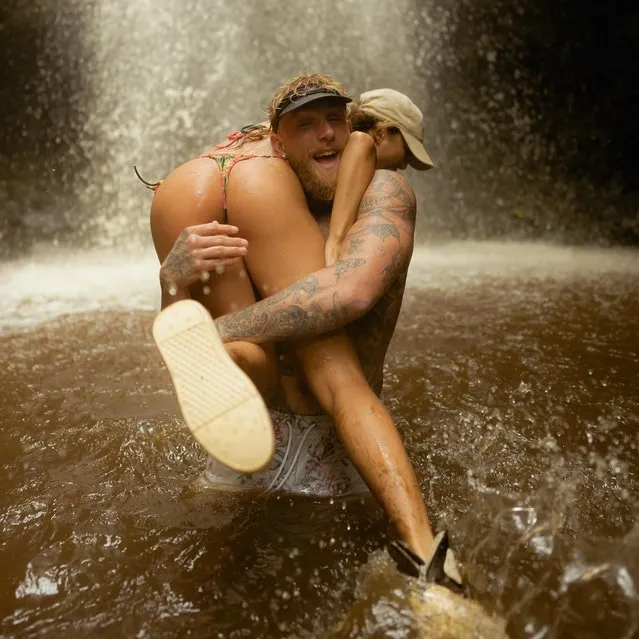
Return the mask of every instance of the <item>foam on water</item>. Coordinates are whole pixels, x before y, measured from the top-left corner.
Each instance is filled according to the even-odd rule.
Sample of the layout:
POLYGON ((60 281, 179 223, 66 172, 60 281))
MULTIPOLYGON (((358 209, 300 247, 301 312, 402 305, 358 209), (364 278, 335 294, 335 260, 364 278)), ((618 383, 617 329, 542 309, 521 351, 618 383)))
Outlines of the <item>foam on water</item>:
POLYGON ((29 328, 65 314, 117 308, 138 309, 153 309, 159 306, 159 290, 157 282, 157 262, 155 256, 149 253, 134 254, 115 254, 111 252, 87 251, 72 253, 51 250, 39 255, 0 264, 0 296, 3 301, 0 311, 0 332, 29 328))
MULTIPOLYGON (((282 500, 263 505, 215 506, 210 496, 192 493, 192 481, 204 467, 203 454, 181 426, 170 382, 150 334, 151 319, 158 306, 157 261, 150 247, 140 252, 41 252, 0 266, 1 323, 3 364, 0 368, 1 460, 5 478, 3 531, 6 545, 3 634, 89 632, 109 618, 113 632, 163 637, 186 632, 198 636, 324 636, 320 630, 334 627, 355 590, 362 596, 356 637, 374 637, 385 627, 398 636, 407 621, 402 588, 395 608, 386 586, 366 592, 357 567, 386 543, 386 525, 371 504, 326 504, 325 519, 317 502, 282 500)), ((637 477, 638 369, 636 284, 639 264, 637 252, 527 244, 463 243, 418 247, 400 321, 388 355, 385 397, 405 440, 433 522, 449 529, 465 575, 481 603, 507 620, 512 638, 633 636, 639 626, 636 603, 639 580, 637 477)))
MULTIPOLYGON (((117 253, 110 251, 90 250, 71 253, 66 250, 49 249, 23 259, 0 264, 0 298, 4 301, 0 310, 0 331, 28 328, 65 314, 117 308, 152 310, 159 307, 159 290, 157 282, 157 261, 151 250, 117 253)), ((408 286, 419 288, 442 284, 469 285, 478 278, 511 278, 516 277, 545 278, 594 277, 605 274, 639 275, 639 252, 635 250, 571 247, 530 243, 456 242, 417 248, 413 257, 408 286)))
POLYGON ((411 264, 410 279, 413 286, 421 286, 444 279, 448 282, 452 278, 461 284, 470 283, 475 276, 510 278, 514 277, 549 278, 590 277, 604 274, 639 275, 639 251, 630 249, 591 247, 575 247, 529 242, 463 242, 459 241, 433 246, 422 246, 415 251, 411 264))

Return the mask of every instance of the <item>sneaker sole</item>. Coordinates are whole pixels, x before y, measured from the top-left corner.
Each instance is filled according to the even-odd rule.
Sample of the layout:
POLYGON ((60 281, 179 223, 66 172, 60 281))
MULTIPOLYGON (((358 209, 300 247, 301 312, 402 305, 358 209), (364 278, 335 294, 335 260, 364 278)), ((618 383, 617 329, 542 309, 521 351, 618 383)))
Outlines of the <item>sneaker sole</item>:
POLYGON ((273 457, 275 446, 273 427, 267 408, 259 392, 250 379, 233 361, 227 352, 209 313, 201 304, 192 300, 183 300, 170 305, 157 316, 153 325, 153 336, 171 377, 184 420, 195 438, 211 456, 236 471, 249 473, 263 469, 273 457))

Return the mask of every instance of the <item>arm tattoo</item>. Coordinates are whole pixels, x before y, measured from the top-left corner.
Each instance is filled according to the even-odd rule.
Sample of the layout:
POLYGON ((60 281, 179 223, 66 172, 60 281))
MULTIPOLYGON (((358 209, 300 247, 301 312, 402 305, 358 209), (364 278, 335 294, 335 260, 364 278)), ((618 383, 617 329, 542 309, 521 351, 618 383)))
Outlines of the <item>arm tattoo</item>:
POLYGON ((356 237, 351 240, 347 249, 345 253, 346 256, 357 254, 361 247, 364 240, 361 238, 356 237))
MULTIPOLYGON (((321 285, 317 276, 312 274, 294 283, 285 289, 259 302, 248 307, 216 319, 216 325, 224 342, 240 340, 257 343, 296 338, 324 333, 346 324, 350 319, 347 311, 342 303, 334 285, 321 285)), ((338 262, 335 266, 325 271, 337 271, 338 262)), ((335 274, 333 281, 337 280, 339 276, 335 274)))
POLYGON ((391 224, 378 224, 380 225, 372 226, 370 230, 378 237, 383 240, 388 237, 392 237, 399 241, 400 235, 399 231, 395 225, 391 224))
POLYGON ((357 267, 365 263, 365 260, 361 258, 352 258, 338 261, 335 265, 335 276, 338 281, 343 275, 347 274, 357 267))
POLYGON ((346 237, 343 257, 332 266, 308 275, 275 294, 249 307, 218 318, 216 324, 224 341, 242 340, 257 343, 295 339, 317 335, 334 330, 360 317, 389 290, 410 259, 415 216, 415 196, 405 179, 393 172, 380 171, 375 176, 362 201, 357 222, 346 237))
POLYGON ((193 271, 193 260, 188 250, 187 244, 189 236, 186 228, 178 237, 173 247, 165 259, 160 268, 161 280, 169 286, 177 283, 186 278, 192 277, 193 271))

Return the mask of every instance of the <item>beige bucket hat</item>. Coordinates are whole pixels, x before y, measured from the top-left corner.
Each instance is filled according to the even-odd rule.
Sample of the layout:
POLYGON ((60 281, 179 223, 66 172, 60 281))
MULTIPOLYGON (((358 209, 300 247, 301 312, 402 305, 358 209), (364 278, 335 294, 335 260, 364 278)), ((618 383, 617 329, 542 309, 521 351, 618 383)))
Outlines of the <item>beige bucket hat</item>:
POLYGON ((408 162, 412 167, 418 170, 425 170, 433 168, 434 164, 424 146, 423 115, 419 108, 404 94, 393 89, 384 88, 361 93, 358 105, 364 111, 399 129, 412 155, 408 162))

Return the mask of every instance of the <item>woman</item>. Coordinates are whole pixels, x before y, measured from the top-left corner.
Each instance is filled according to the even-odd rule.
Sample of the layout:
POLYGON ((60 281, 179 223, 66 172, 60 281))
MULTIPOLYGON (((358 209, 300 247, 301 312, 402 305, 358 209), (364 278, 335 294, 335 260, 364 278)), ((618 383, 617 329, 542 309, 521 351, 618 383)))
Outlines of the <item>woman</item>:
MULTIPOLYGON (((268 127, 258 125, 233 134, 209 153, 178 168, 166 179, 154 198, 151 214, 153 238, 161 264, 162 306, 191 297, 201 302, 213 317, 255 303, 254 291, 239 262, 248 251, 245 241, 227 236, 237 234, 237 228, 228 226, 229 218, 228 188, 232 169, 241 161, 280 158, 284 155, 270 143, 268 127), (188 217, 178 214, 186 193, 192 200, 188 217), (224 278, 202 276, 225 268, 224 278), (210 290, 215 278, 215 291, 210 290)), ((356 354, 345 334, 341 332, 313 340, 297 350, 297 355, 312 390, 323 409, 333 420, 345 448, 362 476, 397 528, 401 538, 423 561, 434 553, 432 533, 413 471, 391 417, 368 385, 356 354), (353 405, 347 399, 355 390, 360 401, 353 405)), ((430 159, 420 146, 429 163, 419 161, 410 152, 408 146, 412 140, 401 129, 362 109, 354 112, 354 118, 369 134, 353 133, 341 159, 335 196, 334 213, 327 253, 330 260, 335 258, 346 232, 355 219, 358 206, 376 168, 401 169, 410 161, 422 169, 429 168, 430 159)), ((284 389, 287 409, 298 414, 302 411, 286 388, 274 388, 276 362, 273 350, 246 343, 226 344, 230 356, 250 378, 271 406, 280 407, 273 394, 284 389)), ((315 91, 328 89, 335 95, 344 95, 340 86, 325 76, 301 76, 282 88, 272 102, 270 112, 271 128, 276 132, 283 103, 290 104, 292 95, 305 97, 315 91)), ((279 467, 269 468, 262 476, 265 480, 238 479, 231 482, 236 487, 274 486, 280 477, 288 449, 279 467)), ((207 446, 206 437, 198 437, 208 450, 228 466, 239 468, 228 448, 222 456, 215 445, 207 446)), ((212 474, 223 482, 231 476, 218 464, 212 474)), ((243 470, 255 470, 269 460, 255 460, 243 470)), ((215 438, 220 432, 220 424, 213 427, 215 438)), ((301 452, 306 432, 295 455, 301 452)), ((161 348, 170 370, 169 358, 161 348)), ((317 262, 315 270, 325 265, 317 262)))
POLYGON ((403 133, 393 122, 398 120, 398 115, 389 110, 383 99, 389 94, 396 100, 407 102, 416 109, 405 95, 390 89, 383 89, 364 93, 360 97, 360 104, 349 104, 349 118, 353 131, 343 155, 341 163, 329 234, 326 243, 326 262, 328 266, 336 261, 344 239, 355 220, 361 199, 360 190, 367 187, 372 177, 370 171, 370 153, 372 149, 375 154, 375 170, 405 170, 409 164, 418 170, 426 170, 434 167, 422 144, 403 133), (419 153, 419 158, 412 153, 409 144, 419 153), (354 186, 352 191, 346 190, 349 184, 354 186))

